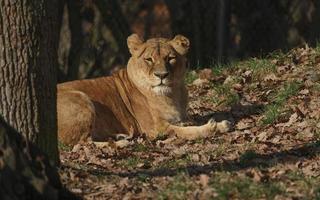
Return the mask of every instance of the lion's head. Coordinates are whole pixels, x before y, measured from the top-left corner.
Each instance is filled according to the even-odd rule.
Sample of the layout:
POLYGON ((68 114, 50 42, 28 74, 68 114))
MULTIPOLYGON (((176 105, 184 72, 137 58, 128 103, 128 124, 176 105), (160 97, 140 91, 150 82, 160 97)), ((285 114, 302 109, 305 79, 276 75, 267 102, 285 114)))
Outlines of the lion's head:
POLYGON ((144 42, 137 34, 132 34, 127 40, 129 50, 132 56, 129 60, 127 68, 130 79, 141 89, 151 91, 159 95, 167 95, 172 93, 174 89, 183 84, 186 67, 186 58, 185 56, 188 51, 190 43, 186 37, 179 35, 176 36, 171 40, 163 38, 156 38, 150 39, 144 42))

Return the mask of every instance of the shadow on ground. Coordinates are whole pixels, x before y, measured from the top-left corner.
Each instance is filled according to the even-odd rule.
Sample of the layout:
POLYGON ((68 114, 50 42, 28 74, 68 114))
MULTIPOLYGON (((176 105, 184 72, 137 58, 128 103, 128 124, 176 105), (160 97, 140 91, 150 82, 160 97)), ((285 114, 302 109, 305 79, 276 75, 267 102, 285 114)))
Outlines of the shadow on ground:
POLYGON ((206 165, 190 165, 185 167, 173 168, 161 168, 150 170, 139 170, 131 172, 119 173, 108 172, 101 170, 96 170, 90 169, 85 171, 93 175, 107 176, 112 175, 116 175, 122 177, 127 177, 131 178, 138 177, 142 175, 152 177, 170 176, 174 176, 179 173, 184 172, 190 175, 190 176, 204 174, 210 174, 211 172, 224 171, 229 171, 229 172, 242 170, 255 167, 259 167, 268 168, 274 166, 278 164, 288 164, 295 163, 300 160, 305 159, 310 159, 320 154, 320 141, 306 144, 288 150, 266 154, 258 154, 252 151, 248 151, 243 154, 235 160, 228 160, 221 162, 214 162, 210 164, 206 165))
POLYGON ((198 115, 196 115, 192 116, 193 120, 200 124, 202 123, 202 124, 206 122, 210 119, 213 118, 214 120, 220 122, 218 121, 228 120, 234 123, 238 122, 242 119, 247 118, 251 116, 260 114, 262 113, 264 109, 264 105, 260 104, 247 104, 249 105, 235 104, 237 105, 233 105, 229 111, 213 111, 208 114, 202 116, 198 115))

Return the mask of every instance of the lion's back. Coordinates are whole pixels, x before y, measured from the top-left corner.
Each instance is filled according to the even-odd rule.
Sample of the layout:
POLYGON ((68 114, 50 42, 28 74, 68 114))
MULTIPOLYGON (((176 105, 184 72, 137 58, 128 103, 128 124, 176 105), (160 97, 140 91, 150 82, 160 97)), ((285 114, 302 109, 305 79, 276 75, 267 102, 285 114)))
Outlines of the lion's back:
MULTIPOLYGON (((105 138, 118 133, 130 134, 130 131, 138 132, 138 130, 135 119, 130 112, 128 106, 123 98, 123 92, 124 90, 127 96, 131 94, 126 90, 125 86, 127 82, 125 78, 120 80, 118 75, 112 76, 85 80, 80 80, 63 83, 58 85, 58 107, 63 105, 59 105, 59 98, 69 95, 71 91, 77 91, 87 95, 90 100, 94 106, 95 112, 95 124, 92 132, 92 136, 94 140, 104 140, 105 138), (121 83, 119 86, 119 82, 121 83)), ((71 112, 67 110, 72 109, 71 105, 70 107, 65 110, 59 112, 71 112)), ((71 100, 70 104, 76 103, 74 99, 69 98, 68 100, 71 100)))

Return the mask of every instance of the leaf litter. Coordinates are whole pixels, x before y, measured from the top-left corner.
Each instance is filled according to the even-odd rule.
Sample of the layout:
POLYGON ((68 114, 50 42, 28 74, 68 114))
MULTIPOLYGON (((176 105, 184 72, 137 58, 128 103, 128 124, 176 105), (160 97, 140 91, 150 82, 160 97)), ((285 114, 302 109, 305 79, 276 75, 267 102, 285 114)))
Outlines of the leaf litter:
POLYGON ((61 166, 60 171, 61 179, 67 188, 84 199, 320 199, 320 53, 309 47, 305 47, 293 49, 286 54, 261 60, 255 59, 240 62, 229 68, 224 69, 216 76, 210 68, 191 72, 191 77, 187 78, 190 104, 188 110, 189 115, 199 124, 204 123, 213 116, 217 121, 228 119, 234 123, 234 130, 228 133, 220 134, 210 138, 187 141, 169 137, 160 137, 154 141, 150 141, 143 137, 139 138, 128 138, 124 141, 116 142, 96 143, 89 141, 78 144, 70 149, 66 148, 60 149, 61 166))

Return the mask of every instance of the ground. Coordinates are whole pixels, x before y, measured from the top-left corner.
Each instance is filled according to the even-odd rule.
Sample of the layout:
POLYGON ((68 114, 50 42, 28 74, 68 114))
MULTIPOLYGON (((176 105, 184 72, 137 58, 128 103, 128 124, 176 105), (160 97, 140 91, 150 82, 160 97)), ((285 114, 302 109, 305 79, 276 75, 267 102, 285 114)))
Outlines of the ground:
POLYGON ((234 130, 228 133, 216 135, 210 138, 193 141, 185 141, 164 137, 160 137, 153 141, 149 141, 142 137, 133 139, 127 147, 118 148, 110 141, 109 145, 97 146, 91 142, 79 144, 72 148, 60 145, 61 159, 61 165, 60 172, 63 183, 73 192, 86 199, 273 199, 320 199, 320 48, 310 48, 306 46, 286 53, 276 52, 264 58, 254 58, 221 67, 217 66, 201 70, 192 71, 188 73, 186 80, 188 86, 190 101, 188 112, 198 124, 204 123, 213 116, 216 120, 229 119, 234 123, 234 130))

